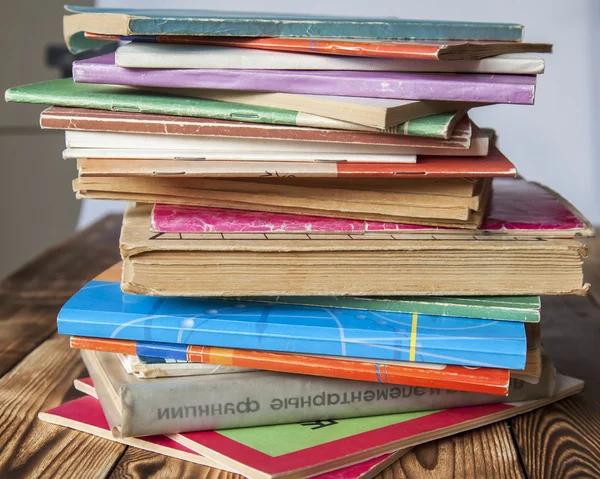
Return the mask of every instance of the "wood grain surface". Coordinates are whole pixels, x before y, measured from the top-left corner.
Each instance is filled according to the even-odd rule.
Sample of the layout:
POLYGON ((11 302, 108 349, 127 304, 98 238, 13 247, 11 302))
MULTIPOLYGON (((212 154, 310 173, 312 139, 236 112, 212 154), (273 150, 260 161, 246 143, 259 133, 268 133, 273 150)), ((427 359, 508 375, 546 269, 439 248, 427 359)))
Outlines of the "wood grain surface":
MULTIPOLYGON (((36 420, 38 412, 51 408, 78 395, 72 387, 72 381, 86 372, 76 352, 69 349, 67 339, 56 335, 55 317, 62 304, 86 282, 118 260, 118 240, 121 218, 112 215, 41 255, 0 283, 0 478, 43 477, 78 478, 138 478, 197 477, 203 479, 240 479, 237 475, 144 451, 36 420)), ((377 479, 474 477, 497 478, 529 478, 600 477, 600 308, 598 290, 600 282, 600 240, 587 240, 590 253, 586 266, 586 280, 595 286, 587 297, 552 297, 543 299, 542 334, 544 345, 561 371, 586 379, 586 390, 578 396, 510 420, 426 444, 415 448, 378 475, 377 479)))

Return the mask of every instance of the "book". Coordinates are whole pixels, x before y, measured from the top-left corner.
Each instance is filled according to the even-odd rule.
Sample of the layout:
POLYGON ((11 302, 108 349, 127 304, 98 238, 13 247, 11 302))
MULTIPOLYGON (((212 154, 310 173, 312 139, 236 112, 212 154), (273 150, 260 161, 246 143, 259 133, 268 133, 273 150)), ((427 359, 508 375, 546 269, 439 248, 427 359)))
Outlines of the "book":
MULTIPOLYGON (((312 216, 291 215, 283 213, 239 210, 178 205, 156 204, 152 211, 151 227, 153 231, 174 233, 295 233, 326 234, 330 233, 367 234, 385 233, 446 234, 472 234, 467 230, 433 228, 425 226, 312 216)), ((510 179, 496 178, 493 182, 493 187, 488 209, 479 230, 490 235, 505 235, 534 236, 548 238, 591 236, 594 232, 593 228, 581 213, 553 191, 539 184, 521 179, 510 179)))
POLYGON ((253 369, 226 365, 218 365, 206 363, 193 363, 175 359, 144 356, 139 356, 136 354, 119 354, 117 355, 123 367, 128 374, 132 374, 141 379, 177 376, 194 376, 210 374, 218 374, 241 373, 253 370, 253 369))
POLYGON ((473 132, 478 134, 475 140, 488 144, 490 138, 481 134, 479 129, 473 128, 469 118, 464 115, 454 127, 448 139, 441 139, 433 137, 341 130, 280 125, 273 125, 211 119, 124 112, 117 112, 78 108, 51 107, 43 112, 40 117, 41 128, 81 131, 90 131, 120 133, 138 133, 168 136, 197 136, 257 139, 283 140, 295 143, 301 141, 317 145, 324 143, 340 143, 351 145, 393 146, 399 149, 394 154, 402 152, 402 148, 448 148, 465 150, 470 148, 473 132))
POLYGON ((333 55, 415 60, 461 61, 482 59, 506 54, 525 53, 552 53, 552 44, 546 43, 488 41, 473 41, 447 40, 438 42, 402 40, 389 41, 381 40, 363 40, 348 38, 330 39, 317 39, 262 37, 212 37, 176 35, 137 35, 127 36, 98 34, 85 32, 85 38, 93 40, 177 44, 205 45, 226 46, 230 48, 246 48, 285 52, 326 54, 333 55))
MULTIPOLYGON (((88 175, 97 177, 109 175, 116 177, 118 171, 127 172, 130 176, 160 172, 162 168, 168 168, 170 175, 186 176, 175 165, 183 165, 188 176, 208 178, 247 178, 267 180, 288 181, 293 178, 323 181, 334 178, 339 181, 362 179, 371 179, 378 182, 392 180, 413 179, 424 185, 431 185, 431 180, 444 178, 444 183, 458 179, 464 183, 464 178, 505 177, 516 177, 516 169, 512 162, 494 147, 490 145, 490 154, 484 157, 454 157, 434 156, 419 156, 416 163, 365 163, 343 162, 306 162, 208 161, 180 160, 157 163, 155 159, 144 162, 143 158, 123 159, 109 164, 110 158, 102 159, 81 157, 78 166, 81 175, 74 185, 74 189, 80 197, 106 197, 110 199, 118 198, 135 201, 157 203, 184 204, 202 206, 201 202, 190 198, 190 188, 196 181, 190 183, 188 178, 154 178, 152 184, 147 184, 142 177, 137 184, 131 183, 124 192, 113 191, 116 181, 112 180, 106 185, 89 181, 88 175), (172 188, 187 186, 186 190, 178 192, 179 196, 166 195, 156 188, 157 183, 172 188)), ((65 158, 75 158, 85 153, 94 154, 91 150, 64 150, 65 158)), ((146 156, 148 151, 137 150, 141 156, 146 156)), ((159 151, 153 151, 154 156, 164 155, 159 151)), ((115 155, 122 154, 119 150, 113 150, 115 155)), ((164 152, 168 156, 173 152, 164 152)))
POLYGON ((304 94, 334 95, 412 100, 437 100, 494 103, 533 104, 535 95, 536 75, 463 74, 338 71, 244 70, 194 69, 129 69, 116 66, 114 54, 107 54, 98 57, 76 61, 73 65, 73 78, 75 82, 153 87, 182 88, 198 88, 263 91, 304 94))
POLYGON ((450 39, 475 40, 521 41, 523 36, 523 25, 507 23, 408 20, 391 17, 385 18, 357 18, 338 16, 321 16, 301 14, 280 14, 252 12, 240 12, 209 10, 179 10, 123 9, 71 6, 66 6, 67 11, 71 14, 64 17, 63 30, 65 41, 71 52, 75 53, 96 47, 99 41, 85 38, 84 32, 113 35, 178 35, 244 37, 270 37, 339 38, 445 40, 450 39))
POLYGON ((417 413, 442 409, 544 398, 550 397, 555 389, 555 370, 550 364, 542 381, 535 385, 513 379, 508 396, 397 386, 328 378, 309 377, 298 375, 260 371, 236 374, 142 380, 127 374, 114 354, 82 350, 81 355, 96 389, 109 425, 116 437, 124 437, 246 427, 373 416, 402 413, 417 413))
MULTIPOLYGON (((457 141, 411 136, 396 136, 405 140, 403 145, 375 140, 363 143, 357 140, 346 142, 323 139, 322 135, 319 131, 312 135, 313 140, 302 138, 294 139, 295 131, 276 131, 269 137, 265 136, 265 132, 252 131, 243 136, 228 135, 222 130, 220 134, 153 134, 82 130, 69 129, 65 131, 66 147, 80 158, 87 157, 76 153, 77 149, 93 150, 89 157, 98 158, 114 157, 119 150, 127 150, 117 157, 128 158, 129 151, 138 158, 137 152, 146 152, 150 155, 155 151, 171 152, 165 159, 190 158, 203 158, 209 161, 220 160, 222 155, 235 161, 237 152, 242 160, 245 153, 260 155, 271 156, 271 161, 278 161, 279 156, 296 158, 292 153, 303 153, 327 158, 327 154, 340 155, 342 159, 348 157, 360 162, 360 155, 365 155, 363 163, 374 162, 378 154, 390 163, 414 162, 417 158, 410 158, 416 155, 445 156, 487 156, 489 149, 489 137, 472 123, 470 129, 474 132, 464 141, 457 141), (110 154, 104 152, 108 145, 110 154)), ((154 157, 146 156, 147 160, 154 157)), ((297 132, 300 137, 303 132, 297 132)))
MULTIPOLYGON (((389 361, 384 362, 363 360, 336 356, 306 355, 242 349, 223 348, 191 345, 72 336, 70 342, 72 348, 117 353, 127 372, 131 373, 130 363, 125 363, 123 358, 136 358, 140 355, 161 366, 160 361, 183 361, 174 364, 203 365, 215 369, 215 365, 266 370, 280 372, 382 383, 504 395, 508 394, 510 372, 505 369, 463 367, 459 366, 389 361)), ((138 372, 135 377, 153 377, 138 372)))
POLYGON ((426 60, 412 60, 325 55, 317 55, 310 53, 293 53, 229 47, 183 44, 170 44, 131 42, 118 48, 115 55, 116 66, 128 68, 211 69, 226 69, 321 70, 425 72, 454 72, 510 74, 541 74, 544 70, 544 60, 536 55, 528 54, 506 54, 479 60, 470 60, 445 62, 426 60))
MULTIPOLYGON (((130 295, 121 291, 119 282, 106 275, 87 284, 64 305, 58 316, 58 329, 60 334, 114 339, 260 350, 291 353, 325 355, 342 357, 503 368, 523 369, 526 361, 527 344, 524 323, 464 318, 306 306, 277 304, 206 298, 162 298, 140 295, 130 295)), ((118 352, 132 353, 129 346, 118 352)))
MULTIPOLYGON (((170 437, 232 466, 243 467, 245 475, 260 474, 262 478, 283 477, 300 473, 310 475, 340 465, 364 459, 364 456, 379 455, 377 449, 396 451, 396 444, 420 444, 476 428, 531 411, 578 393, 583 387, 583 381, 557 374, 557 385, 551 397, 524 403, 479 406, 441 411, 420 415, 410 413, 386 418, 361 418, 335 421, 323 420, 305 423, 239 430, 229 430, 209 432, 176 434, 170 437)), ((82 380, 75 380, 75 387, 86 394, 94 394, 95 390, 82 380)))
MULTIPOLYGON (((205 99, 157 92, 112 85, 77 84, 68 78, 20 86, 8 89, 5 93, 5 100, 9 102, 21 102, 70 107, 141 113, 160 114, 191 117, 202 117, 226 120, 237 120, 245 122, 314 127, 346 130, 377 131, 377 128, 311 114, 298 111, 205 99)), ((437 119, 428 119, 423 127, 426 130, 435 129, 447 132, 449 119, 447 115, 437 119)), ((416 109, 411 106, 407 120, 412 119, 412 115, 420 115, 421 108, 416 109)), ((451 104, 450 108, 441 108, 440 112, 456 111, 456 106, 451 104)), ((423 110, 429 114, 438 112, 426 105, 423 110)), ((403 128, 390 129, 389 133, 403 133, 403 128)))
POLYGON ((399 186, 362 189, 349 182, 343 188, 316 188, 309 180, 296 185, 276 179, 272 181, 234 180, 220 180, 193 178, 171 178, 148 175, 136 177, 102 176, 80 177, 74 184, 80 198, 81 190, 114 192, 126 200, 130 199, 127 193, 138 191, 152 193, 156 190, 173 198, 169 202, 217 207, 271 211, 283 211, 300 214, 313 214, 323 216, 364 219, 432 225, 474 228, 481 224, 482 217, 491 192, 491 182, 487 179, 477 182, 471 195, 436 194, 426 190, 419 193, 407 193, 399 186))
POLYGON ((439 296, 539 295, 544 294, 585 294, 590 286, 583 283, 582 265, 586 252, 585 246, 573 239, 553 239, 543 240, 513 236, 488 237, 484 233, 467 236, 429 235, 425 238, 412 235, 364 235, 335 234, 321 235, 299 234, 246 234, 243 238, 221 234, 158 234, 150 231, 151 206, 136 206, 126 210, 120 241, 123 268, 122 287, 125 292, 166 296, 333 296, 337 295, 380 296, 400 295, 439 296))
MULTIPOLYGON (((79 380, 75 380, 79 388, 89 388, 86 392, 92 395, 69 401, 57 407, 38 414, 38 418, 42 421, 80 431, 112 441, 168 456, 202 465, 236 473, 236 470, 200 454, 182 445, 165 435, 143 436, 145 437, 118 438, 114 437, 104 416, 101 405, 95 395, 93 384, 89 380, 89 385, 79 380)), ((389 454, 385 454, 381 456, 315 476, 321 479, 367 479, 375 475, 404 454, 406 449, 389 454)), ((299 479, 303 476, 295 476, 299 479)), ((256 476, 250 475, 251 479, 256 476)))
POLYGON ((301 94, 236 90, 213 89, 157 88, 144 87, 145 90, 160 92, 167 94, 224 101, 271 108, 290 109, 300 112, 340 120, 342 124, 350 122, 353 130, 375 131, 382 133, 432 137, 448 139, 452 134, 454 127, 470 108, 485 105, 484 103, 474 102, 423 100, 405 100, 378 98, 301 94))

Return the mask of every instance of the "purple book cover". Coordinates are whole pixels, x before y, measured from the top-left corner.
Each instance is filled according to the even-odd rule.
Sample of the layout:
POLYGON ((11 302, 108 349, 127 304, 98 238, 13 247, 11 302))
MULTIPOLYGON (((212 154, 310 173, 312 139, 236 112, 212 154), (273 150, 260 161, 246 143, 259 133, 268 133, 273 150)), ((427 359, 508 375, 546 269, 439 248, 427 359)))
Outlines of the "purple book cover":
POLYGON ((115 66, 114 53, 93 58, 74 62, 73 77, 76 82, 175 88, 198 88, 265 91, 305 94, 369 97, 414 100, 437 100, 496 103, 534 104, 536 77, 527 75, 461 74, 435 73, 362 72, 356 71, 297 71, 263 70, 185 69, 134 69, 115 66))

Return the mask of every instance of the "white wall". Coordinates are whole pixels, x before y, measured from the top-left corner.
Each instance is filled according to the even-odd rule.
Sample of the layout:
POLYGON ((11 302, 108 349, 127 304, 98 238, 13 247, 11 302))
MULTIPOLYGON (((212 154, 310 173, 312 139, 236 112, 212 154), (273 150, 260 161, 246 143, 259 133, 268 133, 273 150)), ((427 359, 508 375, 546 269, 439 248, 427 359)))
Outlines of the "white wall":
MULTIPOLYGON (((471 114, 480 126, 495 128, 499 136, 501 148, 516 165, 524 177, 547 184, 566 197, 596 224, 600 224, 600 194, 596 186, 600 181, 600 166, 596 158, 597 137, 600 133, 600 94, 594 87, 600 71, 598 48, 600 44, 600 3, 596 0, 548 0, 544 1, 504 0, 500 2, 486 2, 479 0, 421 0, 417 2, 403 2, 396 0, 381 0, 370 2, 354 0, 305 0, 298 2, 275 0, 222 0, 218 3, 189 0, 169 0, 168 8, 214 8, 243 11, 247 10, 361 16, 391 16, 410 18, 510 22, 521 23, 526 26, 526 40, 552 42, 555 46, 553 54, 548 56, 546 74, 539 77, 536 103, 535 107, 503 105, 483 108, 471 114)), ((124 7, 165 8, 166 2, 159 0, 134 1, 130 0, 97 0, 97 6, 124 7)))

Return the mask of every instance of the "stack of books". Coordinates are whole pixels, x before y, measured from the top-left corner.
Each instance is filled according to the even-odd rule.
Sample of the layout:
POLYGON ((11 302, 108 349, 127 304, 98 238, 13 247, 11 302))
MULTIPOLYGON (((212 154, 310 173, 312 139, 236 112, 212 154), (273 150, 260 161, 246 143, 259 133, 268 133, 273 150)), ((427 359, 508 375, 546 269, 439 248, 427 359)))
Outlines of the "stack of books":
POLYGON ((65 156, 78 164, 74 190, 79 198, 131 200, 123 220, 120 247, 122 260, 81 289, 59 312, 58 328, 81 353, 91 378, 75 382, 88 395, 41 414, 41 419, 146 449, 254 477, 371 477, 411 446, 511 417, 579 392, 583 382, 557 373, 540 340, 540 294, 586 294, 582 271, 585 248, 575 237, 594 234, 588 222, 565 200, 544 186, 518 178, 514 166, 495 145, 495 132, 477 127, 467 111, 493 104, 533 104, 537 74, 543 73, 544 61, 533 53, 550 52, 551 45, 522 42, 523 27, 507 24, 241 15, 221 12, 134 11, 70 7, 64 23, 65 40, 74 53, 114 40, 126 41, 114 53, 74 62, 73 78, 17 87, 7 91, 6 100, 53 105, 41 114, 41 127, 66 130, 65 156))

